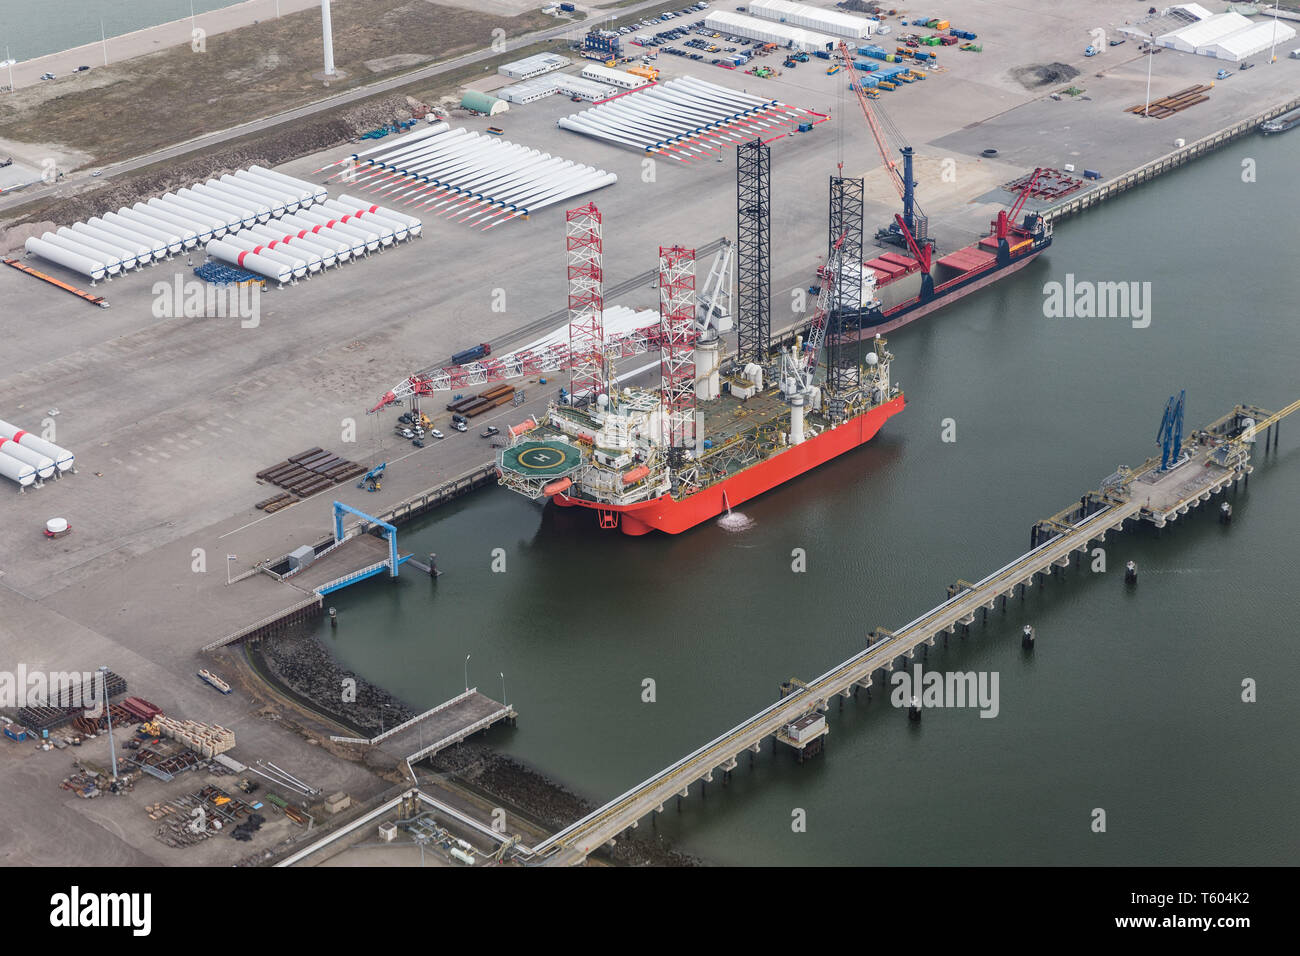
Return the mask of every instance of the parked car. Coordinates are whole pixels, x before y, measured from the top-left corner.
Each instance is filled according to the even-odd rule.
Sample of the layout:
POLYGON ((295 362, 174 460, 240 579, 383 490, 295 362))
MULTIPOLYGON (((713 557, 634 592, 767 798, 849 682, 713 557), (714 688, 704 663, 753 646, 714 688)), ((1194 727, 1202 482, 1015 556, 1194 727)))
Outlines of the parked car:
POLYGON ((88 65, 82 65, 77 67, 76 72, 83 72, 88 71, 92 68, 88 65))
POLYGON ((50 72, 42 73, 39 79, 44 80, 52 80, 55 78, 55 74, 50 72))
POLYGON ((467 432, 467 424, 463 421, 458 421, 453 423, 452 427, 456 430, 460 432, 467 432))
POLYGON ((481 434, 481 438, 487 438, 499 434, 499 428, 496 426, 488 425, 481 434))
POLYGON ((429 433, 431 437, 442 440, 445 436, 440 430, 436 429, 432 429, 429 433))
POLYGON ((1113 47, 1125 43, 1124 37, 1119 39, 1114 39, 1109 41, 1109 46, 1113 47))

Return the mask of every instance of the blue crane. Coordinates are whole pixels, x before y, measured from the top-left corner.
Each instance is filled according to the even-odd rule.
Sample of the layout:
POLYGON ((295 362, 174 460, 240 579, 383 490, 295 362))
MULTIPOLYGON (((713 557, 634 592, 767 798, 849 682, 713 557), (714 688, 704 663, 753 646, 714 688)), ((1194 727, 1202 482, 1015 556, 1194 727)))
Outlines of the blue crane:
POLYGON ((1185 394, 1184 388, 1175 399, 1172 395, 1168 401, 1156 439, 1162 450, 1160 471, 1167 471, 1174 464, 1181 449, 1184 416, 1185 394))
POLYGON ((381 489, 382 483, 382 476, 386 469, 387 461, 373 468, 365 474, 357 484, 357 488, 366 488, 367 492, 375 492, 381 489))

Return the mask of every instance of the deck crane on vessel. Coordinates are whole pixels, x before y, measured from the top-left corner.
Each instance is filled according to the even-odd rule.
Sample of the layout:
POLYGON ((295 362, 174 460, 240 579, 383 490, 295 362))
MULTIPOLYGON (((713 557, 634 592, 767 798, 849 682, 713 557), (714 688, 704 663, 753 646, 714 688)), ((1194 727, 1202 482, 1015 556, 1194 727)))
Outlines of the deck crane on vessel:
POLYGON ((842 41, 837 44, 837 50, 851 76, 850 86, 857 99, 890 180, 903 203, 902 215, 895 214, 895 223, 887 229, 878 231, 877 237, 893 240, 900 238, 928 276, 930 270, 931 242, 926 235, 928 221, 916 203, 914 191, 916 183, 913 177, 913 148, 905 142, 897 129, 893 129, 893 138, 904 143, 899 150, 903 159, 903 168, 900 174, 897 161, 892 158, 884 126, 887 120, 883 111, 877 114, 859 80, 847 44, 842 41))
POLYGON ((789 440, 791 445, 801 444, 805 438, 804 417, 806 412, 819 410, 823 396, 816 386, 815 375, 820 350, 824 342, 836 278, 840 268, 845 238, 842 234, 833 246, 829 261, 818 269, 820 287, 813 317, 808 328, 806 340, 797 337, 793 351, 783 348, 781 353, 780 390, 791 411, 789 440))

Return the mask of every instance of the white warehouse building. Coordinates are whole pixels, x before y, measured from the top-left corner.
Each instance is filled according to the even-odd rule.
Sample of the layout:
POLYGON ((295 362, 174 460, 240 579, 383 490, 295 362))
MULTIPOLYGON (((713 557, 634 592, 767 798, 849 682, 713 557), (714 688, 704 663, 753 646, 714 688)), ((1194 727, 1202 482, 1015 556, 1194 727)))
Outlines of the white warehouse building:
POLYGON ((513 84, 496 91, 498 97, 513 104, 527 104, 544 98, 557 92, 559 88, 553 77, 536 77, 519 83, 513 84))
POLYGON ((585 67, 581 73, 581 77, 600 83, 616 87, 623 90, 637 89, 650 83, 648 79, 624 71, 593 64, 585 67))
POLYGON ((756 17, 835 36, 855 40, 869 37, 877 25, 876 21, 864 17, 833 10, 829 10, 789 0, 750 0, 746 11, 756 17))
POLYGON ((833 49, 841 38, 773 21, 726 11, 708 14, 704 25, 711 30, 769 43, 775 43, 782 47, 804 52, 833 49))
POLYGON ((502 65, 498 69, 498 73, 509 78, 520 80, 525 80, 558 70, 562 69, 570 64, 571 60, 567 57, 552 53, 542 53, 527 58, 502 65))

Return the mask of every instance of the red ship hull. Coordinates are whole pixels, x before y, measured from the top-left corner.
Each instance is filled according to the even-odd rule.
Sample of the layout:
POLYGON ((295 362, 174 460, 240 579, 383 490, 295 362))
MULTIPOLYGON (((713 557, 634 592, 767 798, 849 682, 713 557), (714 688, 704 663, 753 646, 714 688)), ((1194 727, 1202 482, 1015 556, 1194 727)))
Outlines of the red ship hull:
POLYGON ((668 495, 627 506, 612 505, 557 494, 550 499, 560 506, 587 508, 601 513, 602 526, 611 526, 615 519, 624 534, 636 536, 655 530, 677 535, 825 463, 830 460, 871 440, 887 420, 905 407, 905 396, 900 396, 833 429, 828 429, 802 443, 681 500, 668 495))

